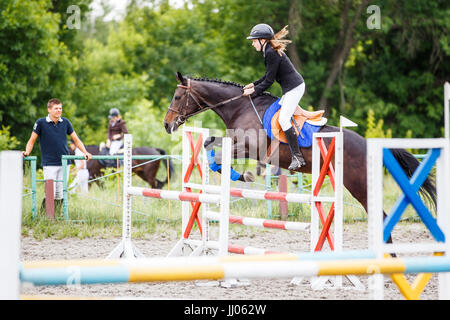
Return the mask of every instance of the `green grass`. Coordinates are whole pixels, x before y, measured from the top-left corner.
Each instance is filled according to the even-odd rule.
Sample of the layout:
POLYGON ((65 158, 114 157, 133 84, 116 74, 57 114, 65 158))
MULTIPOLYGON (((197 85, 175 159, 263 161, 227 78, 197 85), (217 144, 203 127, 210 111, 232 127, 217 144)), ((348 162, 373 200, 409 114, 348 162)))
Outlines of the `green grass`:
MULTIPOLYGON (((119 175, 119 186, 116 175, 104 179, 103 186, 93 183, 87 195, 77 194, 69 194, 69 221, 63 218, 62 210, 56 213, 56 221, 49 220, 43 212, 39 212, 36 218, 32 219, 31 212, 31 196, 26 194, 23 198, 23 222, 22 235, 31 236, 37 239, 50 238, 60 239, 68 237, 84 238, 93 237, 101 237, 105 238, 121 236, 122 230, 122 175, 119 175)), ((181 237, 181 202, 139 197, 133 197, 133 207, 132 219, 133 223, 132 238, 149 238, 155 233, 159 234, 170 233, 181 237)), ((267 218, 267 201, 233 198, 230 207, 231 214, 260 218, 267 218)), ((367 221, 367 216, 361 205, 344 188, 344 223, 353 223, 357 221, 367 221)), ((400 194, 400 190, 390 176, 385 176, 384 181, 384 209, 388 213, 400 194)), ((288 221, 310 222, 310 205, 290 203, 288 221)), ((411 221, 417 221, 418 217, 412 208, 410 205, 402 216, 402 220, 411 221)), ((179 174, 171 178, 170 190, 181 190, 181 178, 179 174)), ((44 196, 43 183, 37 183, 37 201, 38 211, 44 196)), ((24 183, 24 194, 28 193, 31 184, 29 170, 25 170, 24 183)), ((272 201, 272 219, 280 219, 278 202, 272 201)), ((296 184, 297 177, 288 178, 288 191, 294 193, 297 189, 296 184)), ((332 189, 327 178, 320 195, 332 195, 332 189)), ((257 177, 254 188, 263 189, 265 184, 263 177, 257 177)), ((133 185, 147 187, 147 184, 138 177, 133 176, 133 185)), ((220 178, 217 174, 210 172, 210 183, 220 182, 220 178)), ((159 170, 158 177, 162 181, 166 176, 165 170, 159 170)), ((190 181, 199 183, 199 177, 196 172, 190 181)), ((303 184, 308 186, 310 175, 305 174, 303 184)), ((271 182, 273 190, 277 189, 277 183, 275 179, 271 182)), ((176 173, 181 172, 181 165, 176 163, 176 173)), ((236 165, 236 171, 243 171, 243 165, 236 165)), ((236 232, 242 227, 230 225, 236 232)), ((326 213, 329 209, 329 205, 325 205, 326 213)), ((41 179, 41 171, 36 179, 41 179)), ((211 210, 218 206, 210 205, 211 210)))

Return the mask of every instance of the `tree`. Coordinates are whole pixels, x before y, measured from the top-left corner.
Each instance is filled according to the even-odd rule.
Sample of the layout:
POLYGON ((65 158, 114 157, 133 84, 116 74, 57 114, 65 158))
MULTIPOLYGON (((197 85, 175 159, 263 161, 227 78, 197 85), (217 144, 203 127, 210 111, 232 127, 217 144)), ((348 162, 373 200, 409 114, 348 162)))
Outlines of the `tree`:
POLYGON ((75 79, 72 74, 76 63, 63 43, 58 40, 59 24, 59 16, 49 11, 51 5, 50 1, 39 0, 35 1, 0 1, 0 41, 2 45, 0 49, 0 121, 11 126, 11 134, 17 137, 23 146, 29 136, 33 124, 37 117, 46 114, 46 102, 53 97, 58 97, 63 101, 70 98, 70 93, 75 83, 75 79))
POLYGON ((14 150, 19 144, 18 139, 17 141, 16 137, 10 135, 10 127, 8 126, 6 127, 2 125, 2 127, 0 130, 0 151, 5 150, 14 150))
POLYGON ((338 1, 338 4, 343 6, 340 17, 340 26, 339 35, 334 47, 330 64, 330 69, 319 103, 319 107, 324 108, 327 112, 327 96, 331 87, 333 86, 349 54, 350 50, 356 42, 354 35, 357 22, 360 18, 363 11, 367 6, 368 0, 364 0, 356 6, 354 15, 350 20, 350 11, 353 1, 351 0, 344 0, 342 1, 338 1))

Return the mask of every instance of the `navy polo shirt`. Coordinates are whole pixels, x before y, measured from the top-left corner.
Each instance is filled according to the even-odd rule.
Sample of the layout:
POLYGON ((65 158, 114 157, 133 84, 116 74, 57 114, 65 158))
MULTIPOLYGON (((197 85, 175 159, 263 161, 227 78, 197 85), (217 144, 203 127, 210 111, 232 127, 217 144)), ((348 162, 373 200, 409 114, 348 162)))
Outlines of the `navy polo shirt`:
POLYGON ((38 119, 34 125, 33 132, 39 135, 42 161, 42 166, 62 166, 61 157, 63 155, 69 155, 69 150, 67 144, 67 135, 70 135, 74 131, 71 123, 67 118, 61 117, 56 124, 48 117, 38 119))

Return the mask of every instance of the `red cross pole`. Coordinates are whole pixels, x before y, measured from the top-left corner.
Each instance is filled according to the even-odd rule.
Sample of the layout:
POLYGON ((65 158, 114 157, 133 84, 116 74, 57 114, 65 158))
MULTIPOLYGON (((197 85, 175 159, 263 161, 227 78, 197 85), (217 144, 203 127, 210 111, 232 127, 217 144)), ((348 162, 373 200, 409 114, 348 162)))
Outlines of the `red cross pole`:
MULTIPOLYGON (((341 249, 342 235, 336 235, 343 229, 339 227, 335 234, 338 238, 338 245, 336 245, 335 240, 331 231, 331 226, 335 217, 336 207, 342 212, 342 185, 337 186, 337 183, 342 184, 341 180, 342 172, 342 160, 335 151, 337 142, 340 146, 342 137, 340 132, 335 133, 320 133, 315 135, 313 151, 313 164, 319 164, 313 167, 312 177, 313 185, 313 189, 312 194, 313 198, 311 218, 311 251, 321 251, 326 241, 327 241, 331 250, 335 250, 337 248, 341 249), (334 197, 324 197, 319 195, 327 174, 334 192, 334 197), (324 202, 332 203, 327 214, 324 206, 324 202), (323 138, 332 138, 327 150, 327 148, 323 138), (339 180, 336 176, 335 167, 337 168, 339 175, 339 180), (319 235, 319 220, 322 227, 319 235), (331 162, 335 158, 335 165, 331 162), (340 163, 336 164, 338 158, 340 163), (339 136, 339 142, 336 141, 339 136)), ((342 152, 340 147, 339 152, 342 152)))
MULTIPOLYGON (((341 116, 340 125, 341 128, 339 132, 320 133, 315 133, 313 138, 312 171, 312 193, 311 216, 311 251, 322 251, 327 240, 331 250, 336 251, 341 251, 343 246, 343 142, 343 127, 352 126, 356 126, 356 124, 341 116), (322 188, 326 175, 328 175, 334 194, 333 196, 324 196, 319 194, 322 188), (324 203, 330 203, 330 208, 327 215, 324 209, 324 203), (331 139, 328 150, 325 144, 324 139, 331 139), (334 237, 331 231, 332 223, 334 226, 334 237), (319 219, 322 227, 319 235, 319 219)), ((319 277, 311 282, 313 287, 319 289, 323 289, 328 281, 331 281, 334 287, 338 288, 343 286, 341 275, 334 277, 319 277)), ((364 287, 358 278, 353 275, 346 275, 346 278, 351 282, 353 286, 360 289, 364 289, 364 287)))
MULTIPOLYGON (((333 158, 335 151, 335 138, 332 138, 328 151, 322 138, 318 138, 317 140, 321 155, 324 160, 318 179, 313 191, 313 196, 318 196, 326 175, 329 175, 331 184, 334 192, 335 190, 335 181, 333 165, 332 166, 331 159, 333 158)), ((314 251, 318 251, 322 250, 325 239, 327 239, 331 250, 334 250, 334 239, 330 231, 331 224, 333 220, 334 216, 334 201, 332 204, 327 216, 325 216, 324 210, 321 202, 314 202, 319 215, 322 225, 322 230, 320 234, 318 242, 316 244, 314 251)))
MULTIPOLYGON (((189 142, 192 155, 184 177, 184 183, 188 183, 191 177, 194 167, 197 167, 199 173, 201 178, 203 178, 202 165, 198 158, 203 142, 203 134, 200 134, 194 147, 192 132, 188 131, 184 131, 189 142)), ((191 202, 192 210, 183 235, 185 239, 189 238, 195 219, 199 228, 200 233, 202 234, 202 226, 200 220, 198 216, 199 209, 201 205, 201 202, 191 202)), ((185 191, 192 192, 191 188, 187 187, 185 191)))
MULTIPOLYGON (((199 255, 207 248, 206 243, 208 241, 208 222, 206 213, 200 220, 199 210, 203 199, 214 197, 214 199, 206 203, 214 203, 219 204, 220 208, 219 221, 219 240, 215 245, 218 249, 218 255, 228 255, 228 235, 229 213, 230 187, 231 147, 232 143, 230 138, 224 138, 222 149, 222 171, 219 197, 216 195, 210 194, 207 190, 203 190, 198 193, 193 193, 192 190, 198 189, 197 184, 189 182, 193 178, 193 174, 196 166, 202 182, 201 186, 209 184, 209 169, 205 150, 202 151, 204 142, 209 136, 209 129, 203 128, 188 127, 184 126, 183 130, 182 149, 182 170, 183 174, 182 189, 182 194, 185 199, 182 203, 182 234, 181 238, 168 254, 168 256, 193 255, 199 255), (192 239, 191 233, 196 220, 202 239, 198 245, 198 240, 192 239), (198 134, 197 141, 193 137, 194 133, 198 134)), ((205 213, 208 207, 203 206, 205 213)))

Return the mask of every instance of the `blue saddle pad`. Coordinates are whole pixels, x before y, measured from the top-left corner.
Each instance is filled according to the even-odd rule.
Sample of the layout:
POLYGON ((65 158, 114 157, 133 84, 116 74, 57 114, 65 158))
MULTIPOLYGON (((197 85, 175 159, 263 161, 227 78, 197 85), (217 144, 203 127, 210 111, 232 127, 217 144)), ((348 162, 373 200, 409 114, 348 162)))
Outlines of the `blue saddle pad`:
MULTIPOLYGON (((265 112, 263 119, 263 126, 265 131, 267 135, 270 139, 276 139, 272 133, 271 124, 272 119, 275 114, 281 107, 279 103, 280 99, 279 97, 265 112)), ((302 138, 299 134, 298 138, 298 142, 300 147, 310 147, 312 144, 312 139, 313 133, 318 132, 322 126, 316 126, 309 123, 305 122, 301 130, 301 132, 304 138, 302 138)), ((281 141, 279 142, 281 143, 287 144, 281 141)))

